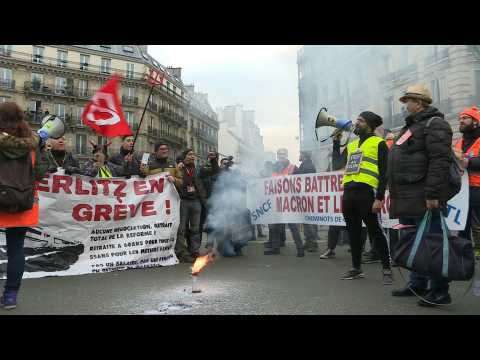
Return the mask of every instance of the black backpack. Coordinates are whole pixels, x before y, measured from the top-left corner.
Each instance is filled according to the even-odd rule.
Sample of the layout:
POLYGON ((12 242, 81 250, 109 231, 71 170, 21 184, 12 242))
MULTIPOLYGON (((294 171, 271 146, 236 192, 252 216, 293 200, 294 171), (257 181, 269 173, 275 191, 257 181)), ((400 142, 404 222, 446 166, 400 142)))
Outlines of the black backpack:
POLYGON ((34 202, 34 190, 35 182, 34 171, 31 151, 27 155, 14 159, 10 159, 0 153, 0 211, 14 213, 32 209, 34 202))
MULTIPOLYGON (((447 178, 448 185, 447 200, 451 199, 460 192, 462 184, 462 177, 464 172, 463 167, 460 161, 455 154, 452 148, 450 153, 452 160, 447 178)), ((433 117, 428 120, 426 125, 425 130, 427 130, 434 119, 442 119, 438 117, 433 117)))

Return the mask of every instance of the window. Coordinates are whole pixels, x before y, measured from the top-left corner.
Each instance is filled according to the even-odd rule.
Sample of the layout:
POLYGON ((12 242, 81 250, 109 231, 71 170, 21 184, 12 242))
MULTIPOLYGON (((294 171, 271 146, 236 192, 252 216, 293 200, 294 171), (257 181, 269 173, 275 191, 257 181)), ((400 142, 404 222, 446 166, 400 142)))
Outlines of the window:
POLYGON ((6 97, 1 96, 0 99, 0 103, 3 103, 8 101, 8 98, 6 97))
POLYGON ((90 57, 89 55, 80 54, 80 70, 87 71, 88 69, 90 57))
POLYGON ((106 74, 110 74, 111 68, 111 59, 103 58, 101 60, 101 73, 106 74))
POLYGON ((32 87, 33 90, 40 90, 41 87, 43 83, 43 74, 36 73, 32 73, 31 75, 32 87))
POLYGON ((58 50, 57 55, 57 66, 62 67, 67 67, 68 59, 67 61, 68 56, 68 52, 66 51, 58 50))
POLYGON ((106 137, 102 136, 97 136, 97 144, 98 146, 102 146, 106 144, 106 137))
POLYGON ((54 114, 63 119, 65 119, 65 105, 63 104, 58 104, 58 103, 54 105, 54 114))
POLYGON ((126 111, 124 112, 125 118, 130 128, 132 128, 133 127, 134 119, 133 113, 129 111, 126 111))
POLYGON ((39 64, 43 63, 43 59, 44 49, 43 47, 35 46, 33 46, 33 62, 35 63, 39 63, 39 64))
POLYGON ((55 93, 58 94, 62 95, 66 95, 66 90, 67 82, 66 78, 60 77, 56 77, 55 84, 55 93))
POLYGON ((77 124, 78 125, 83 125, 82 119, 83 107, 78 106, 76 107, 75 116, 75 120, 77 124))
POLYGON ((0 68, 0 87, 10 87, 12 83, 12 70, 7 68, 0 68))
POLYGON ((135 95, 135 88, 131 87, 125 87, 124 90, 123 94, 126 98, 131 99, 133 99, 135 95))
POLYGON ((76 134, 76 153, 82 155, 86 154, 86 145, 87 139, 86 135, 82 134, 76 134))
POLYGON ((84 97, 88 97, 88 80, 84 80, 82 79, 80 80, 79 81, 79 96, 84 97))
POLYGON ((123 51, 129 53, 134 53, 134 51, 133 47, 129 46, 123 46, 123 51))
POLYGON ((41 101, 33 100, 28 102, 27 109, 28 111, 33 112, 41 111, 41 101))
POLYGON ((0 55, 9 56, 11 55, 12 47, 12 45, 0 45, 0 55))
POLYGON ((131 79, 135 78, 134 77, 134 64, 132 63, 127 63, 126 66, 126 78, 131 79))
POLYGON ((150 117, 150 128, 153 129, 154 127, 154 118, 152 117, 150 117))
POLYGON ((438 89, 439 101, 440 101, 448 99, 448 89, 447 84, 446 77, 443 77, 438 79, 438 89))

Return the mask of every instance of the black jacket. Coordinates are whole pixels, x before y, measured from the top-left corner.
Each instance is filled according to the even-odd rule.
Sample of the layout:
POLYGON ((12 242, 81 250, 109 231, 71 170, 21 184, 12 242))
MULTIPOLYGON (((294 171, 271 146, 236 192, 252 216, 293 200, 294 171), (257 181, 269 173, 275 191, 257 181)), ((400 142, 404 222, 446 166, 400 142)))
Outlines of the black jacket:
POLYGON ((406 124, 397 136, 390 152, 388 170, 389 187, 391 199, 390 206, 390 218, 409 217, 422 217, 426 210, 426 199, 439 201, 446 203, 448 196, 448 188, 447 177, 452 160, 451 154, 452 132, 450 125, 444 119, 444 115, 435 108, 430 106, 421 112, 408 116, 405 120, 406 124), (408 130, 413 134, 400 145, 395 144, 408 130), (427 121, 433 117, 439 117, 431 122, 427 130, 426 127, 427 121))
POLYGON ((140 166, 141 160, 138 156, 134 154, 133 160, 129 163, 124 161, 125 156, 130 152, 121 147, 119 153, 109 157, 109 162, 117 166, 117 167, 121 173, 119 176, 129 177, 133 175, 142 175, 140 172, 140 166))
POLYGON ((293 174, 303 174, 316 173, 316 169, 311 159, 307 159, 303 161, 299 167, 294 170, 293 174))
POLYGON ((207 165, 201 167, 199 171, 199 177, 203 184, 205 191, 206 198, 210 198, 213 191, 213 188, 218 177, 220 173, 220 168, 218 164, 218 160, 209 161, 207 165))
MULTIPOLYGON (((464 154, 473 144, 480 136, 480 128, 478 128, 473 131, 463 134, 463 143, 462 150, 464 154)), ((480 206, 480 187, 470 187, 470 192, 469 199, 470 205, 476 207, 480 206)), ((468 165, 467 170, 470 171, 480 172, 480 156, 478 157, 470 157, 468 165)))
POLYGON ((189 177, 185 166, 181 171, 182 173, 182 184, 179 190, 179 195, 182 200, 193 200, 198 199, 204 205, 206 204, 207 196, 204 186, 203 182, 200 178, 200 173, 198 169, 194 168, 193 175, 192 177, 189 177), (187 187, 193 185, 195 188, 195 193, 188 193, 187 187))
POLYGON ((76 174, 82 174, 81 168, 78 160, 69 152, 58 152, 51 150, 46 152, 49 165, 49 172, 53 173, 56 172, 58 167, 62 167, 65 171, 65 174, 69 175, 76 174))

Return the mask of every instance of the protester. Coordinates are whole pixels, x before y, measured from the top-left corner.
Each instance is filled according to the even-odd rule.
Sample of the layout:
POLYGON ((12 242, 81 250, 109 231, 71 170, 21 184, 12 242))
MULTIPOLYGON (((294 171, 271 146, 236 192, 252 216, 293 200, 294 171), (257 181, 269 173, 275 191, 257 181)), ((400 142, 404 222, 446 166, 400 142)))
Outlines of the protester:
POLYGON ((243 256, 242 249, 247 246, 253 235, 250 213, 246 206, 246 182, 244 178, 237 169, 232 169, 233 164, 233 157, 228 157, 221 160, 220 172, 214 184, 212 193, 208 201, 208 205, 209 209, 207 221, 207 227, 212 228, 212 236, 209 235, 207 247, 212 252, 215 240, 217 244, 216 249, 223 257, 243 256))
POLYGON ((458 235, 464 238, 471 240, 473 239, 475 255, 478 261, 480 258, 480 129, 479 125, 480 119, 480 110, 476 107, 470 107, 461 112, 459 118, 459 130, 464 136, 455 143, 455 152, 457 156, 463 163, 464 168, 468 171, 469 181, 469 208, 466 226, 464 230, 458 235))
MULTIPOLYGON (((317 226, 313 224, 303 224, 305 240, 304 249, 309 252, 318 252, 317 231, 317 226)), ((299 161, 301 162, 300 166, 295 170, 294 169, 293 174, 307 174, 316 173, 316 169, 311 158, 311 152, 305 151, 301 151, 299 161)))
MULTIPOLYGON (((432 99, 430 91, 424 85, 415 85, 408 88, 399 101, 405 104, 408 115, 405 120, 405 125, 401 130, 392 148, 389 158, 388 174, 390 194, 390 218, 399 218, 399 223, 403 225, 414 225, 418 227, 427 210, 433 210, 430 233, 441 233, 440 211, 445 214, 449 191, 447 178, 452 159, 451 155, 452 129, 440 111, 431 105, 432 99)), ((402 289, 393 291, 392 296, 415 296, 415 293, 424 296, 425 300, 420 300, 419 305, 433 307, 432 303, 441 304, 447 304, 451 303, 448 280, 441 278, 434 278, 411 272, 408 286, 402 289)))
POLYGON ((177 256, 181 262, 193 262, 195 258, 199 256, 199 250, 201 245, 200 238, 200 221, 202 204, 206 199, 206 195, 204 187, 197 170, 195 164, 196 155, 192 149, 187 149, 182 153, 183 162, 178 166, 181 167, 183 181, 179 190, 179 194, 181 199, 180 206, 180 223, 175 250, 177 256), (186 239, 186 234, 187 228, 189 229, 191 245, 187 250, 186 239))
POLYGON ((93 148, 92 153, 92 158, 88 160, 82 168, 81 173, 86 176, 97 178, 103 178, 122 177, 124 173, 122 167, 116 165, 109 162, 108 153, 108 143, 101 146, 92 143, 93 148))
MULTIPOLYGON (((343 243, 350 243, 348 236, 347 228, 344 226, 329 226, 328 230, 327 241, 327 250, 320 257, 320 259, 332 259, 336 257, 335 250, 341 236, 343 239, 343 243)), ((335 136, 333 138, 333 146, 331 166, 331 171, 338 171, 344 169, 347 161, 347 151, 340 152, 341 147, 340 142, 342 137, 342 133, 340 132, 335 136)), ((367 233, 365 228, 362 226, 361 234, 361 238, 363 246, 366 242, 367 233)))
POLYGON ((34 182, 43 178, 48 168, 48 162, 45 152, 39 148, 39 139, 32 131, 24 118, 24 113, 16 103, 6 102, 0 105, 0 183, 3 189, 0 198, 0 227, 5 228, 7 251, 7 276, 4 291, 0 301, 0 305, 7 309, 16 308, 18 292, 20 288, 25 266, 24 243, 27 227, 38 227, 39 215, 38 193, 34 189, 34 182), (26 198, 22 193, 27 193, 26 198))
POLYGON ((183 180, 182 179, 182 172, 177 168, 176 164, 169 160, 168 156, 170 151, 170 148, 168 144, 164 142, 159 142, 155 144, 154 151, 155 152, 154 156, 150 156, 149 159, 148 164, 140 164, 139 171, 140 169, 140 174, 146 176, 164 172, 168 172, 167 180, 174 184, 178 191, 181 188, 183 180))
MULTIPOLYGON (((285 224, 274 224, 269 226, 269 230, 271 243, 266 245, 270 245, 270 249, 264 250, 264 255, 280 255, 280 247, 286 236, 285 231, 285 224)), ((277 150, 277 162, 274 166, 274 171, 271 176, 285 176, 293 174, 294 172, 298 170, 296 166, 290 163, 288 159, 288 149, 282 148, 277 150)), ((297 224, 287 224, 290 230, 296 246, 298 257, 303 257, 305 256, 303 243, 301 239, 299 228, 297 224)))
POLYGON ((76 174, 81 174, 79 162, 74 156, 71 152, 66 151, 66 139, 63 135, 60 139, 48 139, 47 144, 47 150, 46 152, 48 160, 50 164, 49 168, 49 172, 53 173, 57 172, 58 168, 62 168, 65 170, 65 174, 69 175, 76 174))
MULTIPOLYGON (((260 177, 262 178, 266 178, 271 177, 274 170, 274 166, 272 162, 270 161, 266 161, 264 165, 264 167, 260 172, 260 177)), ((265 247, 271 247, 271 232, 270 230, 272 225, 269 224, 268 226, 269 232, 269 240, 263 243, 265 247)))
POLYGON ((202 242, 203 234, 204 230, 207 234, 210 234, 212 230, 211 227, 205 226, 206 220, 208 216, 209 206, 208 200, 211 196, 213 192, 214 186, 220 172, 220 168, 218 162, 219 154, 214 151, 210 151, 207 156, 208 161, 206 165, 202 166, 199 171, 199 177, 203 183, 203 188, 204 186, 207 201, 204 203, 202 203, 202 207, 200 223, 200 242, 202 242))
POLYGON ((364 111, 358 116, 355 126, 354 133, 360 137, 347 145, 347 163, 343 180, 344 191, 343 200, 343 212, 350 241, 353 268, 341 277, 345 280, 363 278, 364 274, 361 268, 361 257, 362 243, 361 239, 362 221, 366 225, 368 233, 376 249, 381 256, 383 271, 383 284, 388 285, 394 283, 391 268, 387 241, 381 226, 380 212, 382 207, 387 181, 388 149, 383 139, 374 135, 374 130, 384 122, 379 115, 369 111, 364 111))
POLYGON ((134 175, 140 175, 140 167, 141 159, 136 155, 132 151, 134 144, 134 136, 124 136, 122 145, 118 153, 110 157, 109 161, 117 167, 123 176, 128 178, 134 175))

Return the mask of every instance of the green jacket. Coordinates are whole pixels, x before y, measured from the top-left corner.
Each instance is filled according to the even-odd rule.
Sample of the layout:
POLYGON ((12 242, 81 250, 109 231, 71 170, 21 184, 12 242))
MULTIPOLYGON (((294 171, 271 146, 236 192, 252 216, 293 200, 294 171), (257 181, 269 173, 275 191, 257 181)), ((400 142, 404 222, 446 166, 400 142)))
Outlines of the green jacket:
POLYGON ((47 172, 49 163, 45 151, 39 149, 39 139, 36 135, 32 133, 32 136, 27 138, 21 138, 10 135, 6 133, 0 133, 0 156, 7 159, 15 159, 23 157, 34 149, 36 152, 36 159, 34 168, 35 180, 41 180, 47 172))

